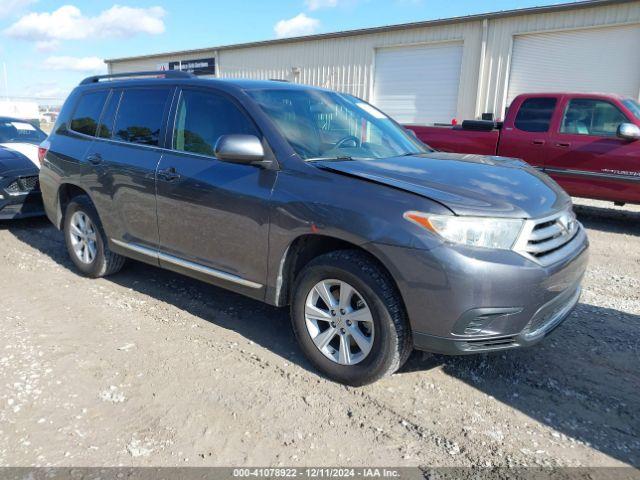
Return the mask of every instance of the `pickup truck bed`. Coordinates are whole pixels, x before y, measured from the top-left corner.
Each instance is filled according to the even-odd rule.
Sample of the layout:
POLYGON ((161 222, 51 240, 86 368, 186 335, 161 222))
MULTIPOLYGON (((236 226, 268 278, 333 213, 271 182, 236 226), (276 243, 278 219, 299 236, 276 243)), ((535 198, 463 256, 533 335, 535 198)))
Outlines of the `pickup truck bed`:
POLYGON ((499 130, 495 129, 491 131, 466 130, 461 126, 424 126, 410 125, 406 127, 415 132, 418 138, 433 147, 441 151, 455 153, 466 153, 488 155, 497 155, 500 135, 499 130))

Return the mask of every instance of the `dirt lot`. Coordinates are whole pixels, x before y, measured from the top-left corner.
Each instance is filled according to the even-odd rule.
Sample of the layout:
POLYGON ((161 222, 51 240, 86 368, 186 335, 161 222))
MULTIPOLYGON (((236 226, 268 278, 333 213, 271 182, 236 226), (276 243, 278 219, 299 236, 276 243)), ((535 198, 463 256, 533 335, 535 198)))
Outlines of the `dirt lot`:
POLYGON ((564 325, 536 348, 497 354, 456 358, 415 353, 400 373, 363 389, 347 388, 324 380, 313 372, 294 343, 287 312, 159 269, 132 262, 121 273, 109 279, 90 280, 77 276, 68 260, 61 235, 43 219, 0 224, 0 465, 110 466, 115 465, 393 465, 610 466, 640 463, 640 208, 615 209, 589 206, 577 209, 592 241, 591 262, 581 303, 564 325))

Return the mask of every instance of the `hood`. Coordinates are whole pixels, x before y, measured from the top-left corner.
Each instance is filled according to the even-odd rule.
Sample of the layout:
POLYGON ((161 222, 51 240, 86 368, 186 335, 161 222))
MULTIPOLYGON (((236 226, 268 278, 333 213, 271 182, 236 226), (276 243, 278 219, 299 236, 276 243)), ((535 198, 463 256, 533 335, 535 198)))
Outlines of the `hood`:
POLYGON ((334 172, 364 179, 407 191, 436 201, 446 206, 456 214, 461 215, 531 218, 543 216, 570 204, 570 198, 552 179, 520 160, 502 157, 434 152, 421 155, 374 160, 314 161, 314 165, 334 172))
POLYGON ((16 170, 39 169, 38 154, 38 146, 26 143, 0 143, 0 173, 16 170))

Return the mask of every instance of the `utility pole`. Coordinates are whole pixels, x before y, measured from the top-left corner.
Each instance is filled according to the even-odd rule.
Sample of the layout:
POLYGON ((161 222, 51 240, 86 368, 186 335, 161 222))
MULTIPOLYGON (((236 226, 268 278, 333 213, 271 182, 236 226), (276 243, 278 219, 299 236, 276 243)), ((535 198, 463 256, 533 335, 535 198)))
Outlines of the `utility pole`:
POLYGON ((8 102, 9 99, 8 88, 7 73, 6 62, 3 62, 3 70, 5 89, 5 97, 8 102))

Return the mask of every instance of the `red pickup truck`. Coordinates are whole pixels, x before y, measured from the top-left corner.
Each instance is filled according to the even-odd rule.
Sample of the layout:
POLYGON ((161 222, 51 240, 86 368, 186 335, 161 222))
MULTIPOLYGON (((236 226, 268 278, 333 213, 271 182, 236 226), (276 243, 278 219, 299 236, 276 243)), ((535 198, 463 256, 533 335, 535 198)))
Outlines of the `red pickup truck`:
POLYGON ((428 126, 406 125, 408 129, 413 130, 419 139, 436 149, 447 152, 482 154, 521 158, 554 178, 570 195, 612 201, 617 204, 640 203, 640 105, 636 100, 615 95, 598 94, 541 93, 521 95, 514 99, 503 122, 483 121, 464 121, 461 126, 428 126))

